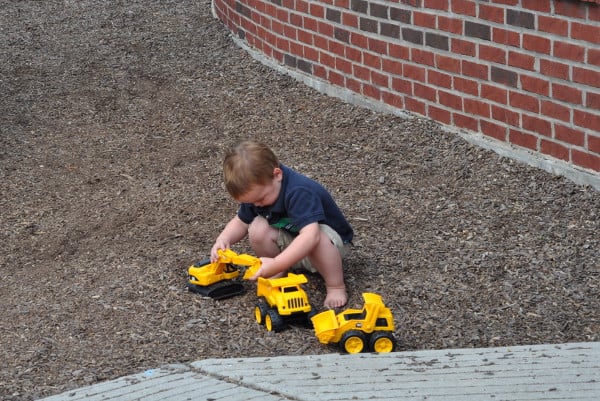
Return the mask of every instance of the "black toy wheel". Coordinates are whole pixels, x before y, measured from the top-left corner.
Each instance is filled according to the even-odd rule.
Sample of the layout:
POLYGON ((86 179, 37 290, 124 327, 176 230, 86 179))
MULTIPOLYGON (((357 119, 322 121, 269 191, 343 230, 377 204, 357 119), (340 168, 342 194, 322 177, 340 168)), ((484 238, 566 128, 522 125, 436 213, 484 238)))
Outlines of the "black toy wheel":
POLYGON ((261 301, 255 306, 255 318, 258 324, 264 324, 266 315, 267 315, 268 307, 265 303, 261 301))
POLYGON ((350 330, 345 333, 342 337, 340 343, 341 348, 346 352, 350 354, 359 353, 365 350, 366 341, 365 335, 363 332, 356 330, 350 330))
POLYGON ((273 331, 278 332, 282 330, 284 326, 284 322, 282 318, 276 310, 270 309, 267 313, 265 317, 264 321, 265 326, 268 331, 273 331))
POLYGON ((370 349, 378 353, 385 353, 392 352, 395 347, 395 340, 392 333, 383 331, 381 332, 374 332, 371 336, 369 343, 370 349))

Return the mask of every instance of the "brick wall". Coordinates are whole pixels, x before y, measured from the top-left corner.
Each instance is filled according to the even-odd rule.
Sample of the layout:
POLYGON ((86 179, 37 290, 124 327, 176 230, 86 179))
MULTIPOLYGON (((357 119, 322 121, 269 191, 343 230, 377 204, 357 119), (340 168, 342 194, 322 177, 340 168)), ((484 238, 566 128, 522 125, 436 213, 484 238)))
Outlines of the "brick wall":
POLYGON ((600 9, 599 0, 336 0, 311 1, 303 0, 213 0, 214 14, 246 45, 289 70, 307 75, 333 86, 347 89, 375 102, 428 117, 459 130, 480 135, 493 142, 521 150, 600 178, 600 9))

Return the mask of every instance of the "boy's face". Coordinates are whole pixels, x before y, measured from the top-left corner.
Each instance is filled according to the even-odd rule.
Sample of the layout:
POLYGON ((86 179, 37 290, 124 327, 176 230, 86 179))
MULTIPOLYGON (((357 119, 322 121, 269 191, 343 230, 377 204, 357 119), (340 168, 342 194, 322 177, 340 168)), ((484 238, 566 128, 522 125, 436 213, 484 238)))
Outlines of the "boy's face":
POLYGON ((271 206, 275 203, 279 195, 281 188, 281 184, 283 176, 281 168, 275 168, 273 178, 265 184, 258 184, 251 186, 247 192, 237 198, 236 201, 243 203, 249 203, 259 207, 271 206))

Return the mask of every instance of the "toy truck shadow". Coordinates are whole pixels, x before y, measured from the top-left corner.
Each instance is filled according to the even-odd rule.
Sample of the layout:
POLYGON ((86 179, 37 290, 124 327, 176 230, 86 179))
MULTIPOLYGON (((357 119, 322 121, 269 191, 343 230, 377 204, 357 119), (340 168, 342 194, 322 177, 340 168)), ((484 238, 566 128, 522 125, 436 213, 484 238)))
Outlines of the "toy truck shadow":
POLYGON ((364 305, 362 309, 348 309, 336 315, 332 309, 318 314, 312 317, 315 334, 321 343, 325 344, 332 343, 337 343, 343 352, 355 353, 371 351, 381 353, 392 352, 397 344, 393 335, 394 329, 393 317, 390 309, 385 306, 380 295, 372 293, 363 293, 364 305))
POLYGON ((258 323, 265 326, 268 331, 273 331, 277 332, 282 330, 289 324, 299 324, 311 327, 311 317, 315 314, 308 300, 308 297, 301 285, 307 283, 306 275, 289 273, 286 277, 270 279, 258 278, 257 283, 257 294, 259 300, 255 308, 255 318, 258 323))

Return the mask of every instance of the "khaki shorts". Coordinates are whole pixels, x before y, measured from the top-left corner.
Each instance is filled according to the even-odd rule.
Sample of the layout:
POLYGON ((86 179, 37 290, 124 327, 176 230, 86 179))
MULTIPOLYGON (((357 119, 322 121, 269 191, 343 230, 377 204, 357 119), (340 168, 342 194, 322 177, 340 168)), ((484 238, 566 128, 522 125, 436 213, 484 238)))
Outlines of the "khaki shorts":
MULTIPOLYGON (((329 226, 324 224, 319 224, 321 231, 325 233, 336 247, 340 253, 341 257, 344 258, 347 254, 349 250, 349 244, 344 243, 339 234, 329 226)), ((290 233, 283 229, 279 229, 279 233, 277 241, 280 250, 284 249, 293 241, 294 237, 290 233)), ((308 257, 305 257, 293 266, 293 268, 301 268, 315 274, 318 270, 312 265, 308 257)))

